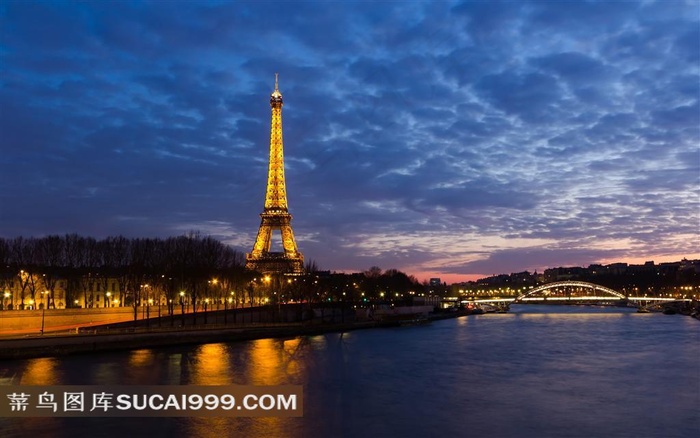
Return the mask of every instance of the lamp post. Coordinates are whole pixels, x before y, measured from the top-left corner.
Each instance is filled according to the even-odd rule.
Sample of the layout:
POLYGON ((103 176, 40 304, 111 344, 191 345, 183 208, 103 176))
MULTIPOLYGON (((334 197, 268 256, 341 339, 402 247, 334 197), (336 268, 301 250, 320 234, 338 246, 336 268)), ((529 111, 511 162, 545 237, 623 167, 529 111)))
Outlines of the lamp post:
POLYGON ((263 279, 266 286, 267 292, 266 290, 267 297, 266 297, 263 302, 262 293, 261 296, 261 304, 260 302, 261 307, 259 309, 259 317, 260 315, 259 321, 262 322, 262 306, 266 306, 267 305, 269 301, 269 297, 273 296, 272 295, 271 277, 267 274, 263 279))
MULTIPOLYGON (((229 308, 233 303, 233 301, 234 301, 232 297, 229 297, 227 300, 229 304, 229 308)), ((233 313, 234 317, 234 324, 236 321, 236 316, 235 309, 233 313)))
POLYGON ((228 304, 229 301, 228 300, 224 298, 224 323, 226 326, 227 322, 228 304))
POLYGON ((136 305, 142 307, 142 319, 145 319, 146 317, 145 313, 146 307, 144 304, 144 299, 143 297, 144 293, 147 289, 146 290, 147 285, 140 285, 140 287, 141 291, 140 291, 136 305))
MULTIPOLYGON (((266 275, 263 280, 266 285, 267 289, 267 293, 269 297, 270 296, 272 287, 271 286, 271 277, 268 275, 266 275)), ((262 301, 262 296, 261 299, 262 301)))
POLYGON ((10 299, 10 293, 9 291, 5 291, 3 297, 3 309, 8 311, 6 301, 9 297, 10 299))
POLYGON ((234 304, 233 319, 234 325, 237 321, 236 320, 237 306, 237 302, 234 291, 231 291, 231 297, 229 298, 229 302, 233 302, 234 304))
POLYGON ((150 298, 147 299, 146 312, 146 324, 148 328, 150 324, 150 306, 153 302, 154 301, 150 298))
POLYGON ((105 306, 107 307, 111 307, 111 292, 109 291, 107 291, 106 294, 105 306))
MULTIPOLYGON (((218 279, 214 278, 212 280, 208 280, 207 283, 207 296, 210 297, 215 296, 214 291, 218 283, 218 279)), ((217 303, 217 307, 218 309, 218 305, 217 303)))
POLYGON ((45 309, 46 308, 42 309, 42 315, 41 326, 40 333, 42 336, 44 332, 45 316, 45 309))
POLYGON ((45 292, 41 292, 42 298, 42 308, 45 309, 48 307, 49 297, 49 291, 47 290, 43 291, 45 292))
POLYGON ((207 322, 207 311, 209 300, 209 298, 206 298, 204 304, 204 323, 206 326, 207 322))
POLYGON ((213 288, 210 292, 212 297, 216 296, 217 310, 219 310, 220 303, 218 300, 218 293, 216 293, 216 289, 218 286, 218 280, 217 278, 213 278, 211 281, 212 286, 213 284, 213 288))
POLYGON ((180 291, 179 295, 180 295, 181 315, 182 323, 183 328, 185 324, 185 316, 184 299, 185 293, 184 291, 180 291))

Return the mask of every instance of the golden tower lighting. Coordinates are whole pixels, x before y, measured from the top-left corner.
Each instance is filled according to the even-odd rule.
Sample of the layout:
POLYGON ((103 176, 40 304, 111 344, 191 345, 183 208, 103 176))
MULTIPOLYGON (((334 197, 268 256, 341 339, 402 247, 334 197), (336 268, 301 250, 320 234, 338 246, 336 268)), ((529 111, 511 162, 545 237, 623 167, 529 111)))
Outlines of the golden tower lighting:
POLYGON ((276 73, 274 92, 270 96, 271 116, 270 149, 268 177, 264 211, 260 214, 261 222, 254 246, 251 253, 246 254, 246 267, 265 274, 272 273, 280 273, 299 274, 303 272, 303 255, 298 251, 291 225, 292 217, 288 210, 284 170, 283 143, 282 134, 282 112, 283 100, 278 85, 278 78, 276 73), (283 252, 271 252, 272 234, 278 231, 281 235, 283 252))

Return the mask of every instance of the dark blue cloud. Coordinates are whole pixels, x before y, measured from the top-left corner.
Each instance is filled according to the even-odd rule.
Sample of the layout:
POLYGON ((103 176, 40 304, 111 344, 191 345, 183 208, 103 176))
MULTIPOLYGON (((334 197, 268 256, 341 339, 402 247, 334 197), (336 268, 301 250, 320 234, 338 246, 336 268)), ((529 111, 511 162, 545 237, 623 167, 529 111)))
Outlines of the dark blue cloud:
POLYGON ((198 228, 247 252, 252 244, 264 200, 269 138, 269 95, 277 71, 285 102, 283 120, 289 199, 298 242, 305 255, 327 269, 360 270, 372 265, 398 268, 425 276, 484 274, 605 261, 700 256, 691 244, 697 233, 699 158, 699 23, 696 2, 533 2, 282 3, 6 2, 0 10, 0 229, 5 236, 74 232, 94 235, 167 236, 198 228))
POLYGON ((596 83, 605 81, 611 77, 605 65, 601 62, 584 54, 573 52, 555 54, 533 59, 532 63, 541 68, 553 72, 564 80, 575 85, 579 84, 596 83))
POLYGON ((511 72, 503 72, 482 77, 475 85, 476 92, 495 107, 502 110, 508 114, 517 115, 526 122, 541 123, 546 122, 552 118, 560 118, 556 105, 560 102, 561 90, 558 82, 554 77, 538 73, 519 74, 511 72))

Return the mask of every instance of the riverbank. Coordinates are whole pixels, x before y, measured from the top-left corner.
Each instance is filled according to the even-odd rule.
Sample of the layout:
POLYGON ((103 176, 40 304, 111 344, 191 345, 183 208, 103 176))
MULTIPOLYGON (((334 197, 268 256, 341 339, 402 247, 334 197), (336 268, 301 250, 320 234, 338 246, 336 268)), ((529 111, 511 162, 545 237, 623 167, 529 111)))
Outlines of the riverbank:
POLYGON ((346 331, 376 327, 374 323, 358 323, 321 324, 315 325, 291 324, 268 325, 240 327, 161 330, 115 334, 86 334, 82 333, 56 336, 40 336, 0 340, 0 360, 19 359, 87 353, 95 353, 120 350, 217 342, 230 342, 269 338, 311 336, 331 332, 346 331))
MULTIPOLYGON (((20 338, 0 339, 0 360, 19 359, 105 352, 110 351, 157 347, 194 344, 243 341, 268 338, 284 338, 302 336, 312 336, 335 332, 341 332, 382 327, 386 325, 380 321, 354 321, 336 323, 328 322, 274 323, 219 325, 181 328, 177 327, 150 328, 111 330, 104 332, 60 334, 27 336, 20 338)), ((434 320, 467 316, 464 312, 430 314, 428 320, 434 320)))

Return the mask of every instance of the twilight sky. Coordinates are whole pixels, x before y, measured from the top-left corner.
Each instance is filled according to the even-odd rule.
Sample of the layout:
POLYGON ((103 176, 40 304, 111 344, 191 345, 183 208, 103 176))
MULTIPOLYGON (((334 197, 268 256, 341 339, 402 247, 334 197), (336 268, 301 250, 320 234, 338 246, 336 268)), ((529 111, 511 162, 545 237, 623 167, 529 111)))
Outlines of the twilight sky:
POLYGON ((270 123, 269 98, 277 71, 285 104, 283 114, 287 190, 299 250, 323 269, 354 272, 374 266, 399 269, 421 279, 437 276, 449 282, 495 274, 594 263, 668 261, 700 257, 700 2, 691 0, 580 2, 559 1, 485 2, 127 2, 35 3, 1 0, 0 15, 0 235, 7 237, 73 233, 90 236, 167 237, 199 229, 247 253, 252 248, 265 197, 270 123))

